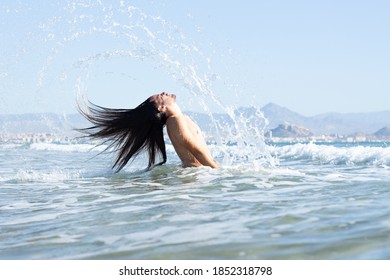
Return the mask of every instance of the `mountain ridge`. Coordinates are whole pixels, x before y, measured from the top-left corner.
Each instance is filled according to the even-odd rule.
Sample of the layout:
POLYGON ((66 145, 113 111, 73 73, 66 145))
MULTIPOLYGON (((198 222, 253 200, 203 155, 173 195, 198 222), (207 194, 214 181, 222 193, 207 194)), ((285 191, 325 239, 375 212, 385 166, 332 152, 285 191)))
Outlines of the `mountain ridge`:
MULTIPOLYGON (((364 113, 325 113, 312 116, 305 116, 289 109, 278 105, 274 103, 269 103, 261 108, 251 107, 241 107, 235 110, 234 114, 248 119, 260 110, 264 116, 268 121, 268 129, 272 130, 277 128, 281 125, 290 125, 307 129, 315 135, 349 135, 359 133, 370 134, 374 134, 383 129, 382 134, 387 132, 386 128, 390 127, 390 111, 383 111, 364 113)), ((88 126, 88 122, 79 114, 73 114, 63 115, 52 113, 29 113, 27 114, 16 114, 0 115, 0 134, 11 133, 63 133, 68 130, 70 134, 74 133, 73 128, 78 128, 88 126)), ((195 120, 206 133, 211 133, 215 131, 215 127, 213 127, 211 117, 203 113, 189 111, 185 113, 195 120)), ((212 114, 213 119, 221 124, 233 126, 233 121, 229 115, 222 113, 212 114)), ((261 122, 259 118, 255 121, 261 122)), ((263 126, 263 122, 258 124, 263 126)))
POLYGON ((346 135, 361 132, 367 134, 371 134, 382 128, 390 125, 390 111, 382 111, 363 113, 334 113, 336 112, 318 114, 310 117, 304 116, 289 109, 278 105, 274 103, 269 103, 261 109, 264 115, 269 120, 269 128, 272 129, 286 122, 292 124, 310 129, 315 134, 335 134, 346 135))

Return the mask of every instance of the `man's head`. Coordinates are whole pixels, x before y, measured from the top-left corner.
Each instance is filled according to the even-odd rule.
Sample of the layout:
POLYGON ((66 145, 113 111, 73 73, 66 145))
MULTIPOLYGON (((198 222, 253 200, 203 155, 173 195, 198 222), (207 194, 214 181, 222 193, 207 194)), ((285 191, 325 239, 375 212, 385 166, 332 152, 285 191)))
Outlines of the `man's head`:
POLYGON ((159 112, 164 113, 166 113, 165 114, 167 118, 175 114, 180 111, 180 110, 176 103, 176 95, 163 92, 164 93, 157 94, 150 97, 149 100, 151 102, 155 105, 159 112))

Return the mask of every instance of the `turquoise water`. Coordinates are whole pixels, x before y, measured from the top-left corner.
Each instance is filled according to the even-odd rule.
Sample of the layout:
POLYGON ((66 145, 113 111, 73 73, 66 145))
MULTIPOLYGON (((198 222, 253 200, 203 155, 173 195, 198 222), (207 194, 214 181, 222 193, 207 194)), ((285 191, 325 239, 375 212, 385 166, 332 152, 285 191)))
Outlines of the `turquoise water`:
MULTIPOLYGON (((390 148, 385 145, 304 144, 269 146, 270 153, 280 162, 274 166, 256 165, 247 161, 213 170, 209 168, 181 168, 172 147, 168 147, 168 164, 144 173, 145 162, 139 159, 118 174, 113 174, 110 169, 113 157, 101 155, 88 144, 30 144, 2 143, 0 150, 0 259, 390 259, 390 148)), ((212 153, 219 147, 211 146, 212 153)))

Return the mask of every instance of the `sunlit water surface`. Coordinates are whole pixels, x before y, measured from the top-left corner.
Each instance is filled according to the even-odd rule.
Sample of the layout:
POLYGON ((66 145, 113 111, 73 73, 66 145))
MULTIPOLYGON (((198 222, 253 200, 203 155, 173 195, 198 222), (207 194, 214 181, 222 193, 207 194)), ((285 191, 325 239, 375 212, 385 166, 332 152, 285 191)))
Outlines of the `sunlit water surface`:
POLYGON ((259 166, 246 162, 216 169, 204 168, 181 168, 172 147, 168 147, 169 164, 144 172, 145 161, 138 159, 118 174, 111 173, 112 156, 104 155, 95 156, 98 152, 86 144, 22 144, 2 143, 0 150, 0 259, 390 259, 390 253, 390 149, 383 145, 327 145, 305 144, 270 146, 271 153, 281 161, 275 167, 259 166))

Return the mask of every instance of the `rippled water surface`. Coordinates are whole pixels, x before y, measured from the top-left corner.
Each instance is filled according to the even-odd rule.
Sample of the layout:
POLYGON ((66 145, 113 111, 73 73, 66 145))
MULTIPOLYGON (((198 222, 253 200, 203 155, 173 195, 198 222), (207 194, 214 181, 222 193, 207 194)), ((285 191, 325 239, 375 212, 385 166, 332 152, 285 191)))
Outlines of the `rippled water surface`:
POLYGON ((245 163, 213 170, 208 168, 179 168, 172 150, 168 156, 172 160, 166 165, 143 173, 144 162, 139 159, 118 175, 110 171, 111 158, 103 155, 95 157, 96 152, 89 152, 91 146, 84 144, 0 144, 0 259, 390 259, 390 204, 389 147, 352 146, 301 144, 270 147, 271 152, 281 161, 274 167, 263 167, 245 163))

